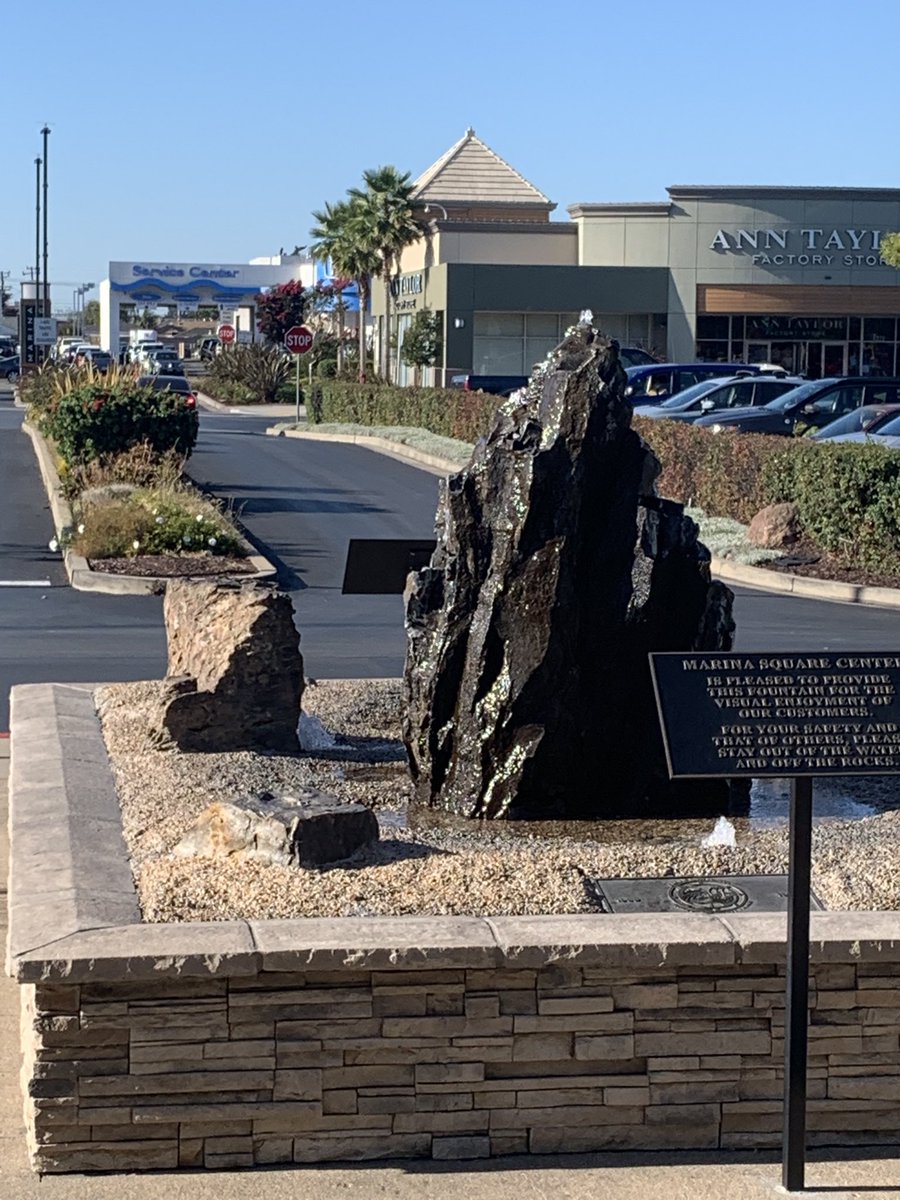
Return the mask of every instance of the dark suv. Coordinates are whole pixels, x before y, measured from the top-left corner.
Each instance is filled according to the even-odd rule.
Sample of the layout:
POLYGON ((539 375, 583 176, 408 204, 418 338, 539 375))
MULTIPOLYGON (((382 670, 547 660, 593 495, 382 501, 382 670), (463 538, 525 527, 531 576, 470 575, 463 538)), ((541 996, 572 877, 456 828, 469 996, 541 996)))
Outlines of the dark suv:
POLYGON ((760 408, 744 408, 712 414, 697 421, 695 425, 709 427, 718 432, 730 430, 745 432, 777 434, 787 436, 813 428, 819 428, 841 416, 864 405, 900 403, 900 378, 851 377, 847 378, 827 378, 802 384, 760 408))

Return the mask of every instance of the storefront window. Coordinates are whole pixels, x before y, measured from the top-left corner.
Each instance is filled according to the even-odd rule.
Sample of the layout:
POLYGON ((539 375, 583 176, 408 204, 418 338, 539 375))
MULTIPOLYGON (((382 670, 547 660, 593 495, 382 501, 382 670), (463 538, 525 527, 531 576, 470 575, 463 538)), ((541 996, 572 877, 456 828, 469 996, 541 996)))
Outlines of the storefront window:
POLYGON ((873 318, 869 317, 864 319, 864 330, 863 337, 866 342, 893 342, 895 338, 895 320, 891 318, 873 318))
POLYGON ((697 335, 698 339, 708 340, 727 341, 729 337, 729 316, 699 315, 697 319, 697 335))
POLYGON ((522 337, 524 332, 524 325, 525 313, 507 313, 479 312, 474 314, 474 336, 522 337))
MULTIPOLYGON (((521 375, 530 374, 536 364, 543 361, 564 337, 567 329, 577 324, 580 313, 505 313, 475 312, 473 320, 473 372, 480 374, 502 374, 521 375)), ((593 323, 607 337, 618 339, 623 345, 665 346, 665 318, 644 314, 633 316, 614 314, 594 314, 593 323), (657 342, 647 342, 653 322, 658 335, 657 342)))
POLYGON ((870 376, 891 376, 894 372, 894 345, 881 342, 866 342, 863 347, 861 375, 870 376))
POLYGON ((729 344, 727 340, 723 341, 707 339, 696 342, 696 357, 698 361, 713 362, 729 362, 729 344))
POLYGON ((525 315, 525 328, 527 337, 547 337, 556 338, 559 334, 559 314, 530 313, 525 315))

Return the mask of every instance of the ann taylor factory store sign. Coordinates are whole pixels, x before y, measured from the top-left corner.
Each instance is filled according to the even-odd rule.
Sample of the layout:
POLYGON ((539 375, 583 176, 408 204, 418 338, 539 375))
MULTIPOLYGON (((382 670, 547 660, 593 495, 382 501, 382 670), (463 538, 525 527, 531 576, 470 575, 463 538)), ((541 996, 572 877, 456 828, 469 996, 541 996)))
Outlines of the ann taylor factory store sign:
POLYGON ((799 229, 738 229, 731 231, 719 229, 710 244, 710 250, 751 256, 754 265, 769 266, 834 266, 853 267, 885 265, 879 251, 882 230, 803 228, 799 229))

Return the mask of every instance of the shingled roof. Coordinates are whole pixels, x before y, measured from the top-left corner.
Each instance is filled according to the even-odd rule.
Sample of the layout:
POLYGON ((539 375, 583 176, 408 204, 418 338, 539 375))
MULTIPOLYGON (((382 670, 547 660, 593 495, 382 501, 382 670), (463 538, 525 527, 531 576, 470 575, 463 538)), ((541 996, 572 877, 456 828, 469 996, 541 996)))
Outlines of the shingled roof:
POLYGON ((414 182, 414 198, 425 203, 433 201, 447 205, 464 204, 513 206, 547 213, 557 206, 476 136, 470 127, 464 135, 414 182))

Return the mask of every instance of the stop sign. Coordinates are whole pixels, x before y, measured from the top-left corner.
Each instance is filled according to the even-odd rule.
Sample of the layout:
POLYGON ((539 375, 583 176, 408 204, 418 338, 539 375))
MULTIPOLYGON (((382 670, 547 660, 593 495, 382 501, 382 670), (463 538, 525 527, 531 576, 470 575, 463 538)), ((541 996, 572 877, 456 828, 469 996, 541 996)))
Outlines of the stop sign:
POLYGON ((302 354, 309 350, 313 341, 313 333, 309 328, 299 325, 295 325, 286 332, 284 339, 284 344, 291 353, 302 354))
POLYGON ((229 324, 224 324, 219 327, 218 336, 223 344, 230 344, 234 342, 235 338, 235 327, 229 324))

